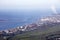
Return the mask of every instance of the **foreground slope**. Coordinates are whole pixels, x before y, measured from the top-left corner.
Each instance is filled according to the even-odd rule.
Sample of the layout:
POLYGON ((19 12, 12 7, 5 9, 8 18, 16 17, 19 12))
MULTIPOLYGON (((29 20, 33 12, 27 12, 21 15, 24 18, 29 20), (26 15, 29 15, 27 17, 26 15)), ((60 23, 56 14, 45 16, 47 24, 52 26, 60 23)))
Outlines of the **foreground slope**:
MULTIPOLYGON (((59 35, 60 34, 60 25, 58 24, 59 25, 52 26, 52 27, 41 31, 38 29, 31 31, 21 34, 17 35, 11 39, 14 40, 47 40, 49 38, 45 38, 49 36, 50 38, 50 35, 55 35, 57 37, 56 35, 59 35)), ((52 38, 54 38, 53 36, 52 38)), ((49 26, 48 25, 48 27, 49 27, 49 26)), ((59 37, 60 37, 60 36, 59 36, 59 37)))

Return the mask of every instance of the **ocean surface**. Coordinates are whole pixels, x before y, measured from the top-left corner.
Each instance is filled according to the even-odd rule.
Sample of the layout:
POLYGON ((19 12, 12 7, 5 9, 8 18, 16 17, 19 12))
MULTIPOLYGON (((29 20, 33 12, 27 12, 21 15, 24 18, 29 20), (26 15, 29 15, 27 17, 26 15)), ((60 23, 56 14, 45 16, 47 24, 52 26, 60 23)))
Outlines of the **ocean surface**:
POLYGON ((28 11, 24 12, 23 11, 21 12, 14 12, 16 11, 12 12, 10 11, 4 12, 6 11, 0 11, 0 30, 12 29, 13 28, 27 24, 33 23, 37 21, 39 18, 44 17, 52 14, 49 14, 52 12, 50 11, 46 10, 48 11, 30 11, 26 12, 28 11))

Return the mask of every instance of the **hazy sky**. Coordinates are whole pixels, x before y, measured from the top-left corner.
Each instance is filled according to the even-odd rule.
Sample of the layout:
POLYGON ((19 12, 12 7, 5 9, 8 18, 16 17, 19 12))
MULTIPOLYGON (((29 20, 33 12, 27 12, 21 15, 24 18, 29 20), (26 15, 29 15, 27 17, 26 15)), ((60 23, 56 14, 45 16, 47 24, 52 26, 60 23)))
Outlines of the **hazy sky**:
POLYGON ((60 2, 59 4, 60 1, 58 0, 0 0, 0 10, 3 9, 32 9, 45 8, 50 8, 51 5, 59 6, 60 2))

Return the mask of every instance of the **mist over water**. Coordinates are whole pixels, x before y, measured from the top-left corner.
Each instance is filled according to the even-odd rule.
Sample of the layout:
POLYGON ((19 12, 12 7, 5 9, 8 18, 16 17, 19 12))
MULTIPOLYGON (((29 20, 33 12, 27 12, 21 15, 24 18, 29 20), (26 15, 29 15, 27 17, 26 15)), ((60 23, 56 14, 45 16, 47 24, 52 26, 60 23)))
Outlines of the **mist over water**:
POLYGON ((51 11, 49 10, 35 10, 31 11, 18 11, 20 12, 14 11, 0 11, 0 30, 2 30, 14 28, 22 25, 29 24, 35 22, 40 18, 46 16, 51 15, 51 11))

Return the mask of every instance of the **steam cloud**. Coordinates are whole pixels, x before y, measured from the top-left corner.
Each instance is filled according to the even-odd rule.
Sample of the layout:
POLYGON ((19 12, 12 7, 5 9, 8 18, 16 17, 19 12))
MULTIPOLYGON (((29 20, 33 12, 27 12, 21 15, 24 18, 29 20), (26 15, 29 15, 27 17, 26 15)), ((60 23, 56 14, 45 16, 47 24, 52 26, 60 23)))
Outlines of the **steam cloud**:
POLYGON ((54 5, 52 5, 51 8, 54 13, 54 14, 58 14, 54 5))

